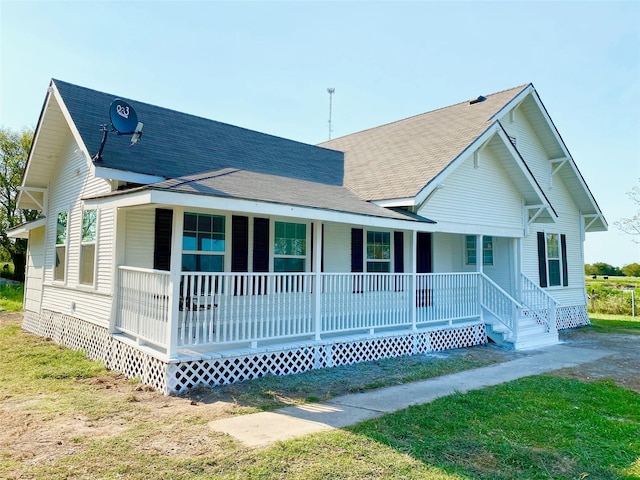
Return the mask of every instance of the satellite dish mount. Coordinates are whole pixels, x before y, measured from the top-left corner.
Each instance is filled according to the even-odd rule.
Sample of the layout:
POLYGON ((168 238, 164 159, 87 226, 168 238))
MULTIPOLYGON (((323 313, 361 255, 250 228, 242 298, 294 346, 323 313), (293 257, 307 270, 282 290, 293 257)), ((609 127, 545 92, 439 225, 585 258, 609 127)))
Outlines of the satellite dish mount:
POLYGON ((120 99, 114 99, 110 106, 109 111, 111 124, 111 128, 106 124, 102 124, 101 129, 103 136, 98 153, 93 158, 94 161, 102 161, 102 153, 107 139, 108 133, 115 132, 119 135, 132 135, 131 141, 131 145, 136 144, 142 134, 143 123, 138 122, 137 115, 134 109, 126 102, 120 99))

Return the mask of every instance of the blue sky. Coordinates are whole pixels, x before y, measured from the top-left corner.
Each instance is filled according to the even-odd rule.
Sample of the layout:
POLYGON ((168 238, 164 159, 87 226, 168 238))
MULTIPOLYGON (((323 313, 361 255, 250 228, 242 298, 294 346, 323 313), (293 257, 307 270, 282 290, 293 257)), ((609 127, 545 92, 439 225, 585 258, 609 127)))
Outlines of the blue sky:
POLYGON ((0 125, 15 129, 36 125, 48 83, 52 77, 114 94, 309 143, 325 141, 328 135, 328 87, 335 87, 332 136, 336 137, 518 85, 533 83, 610 224, 610 232, 587 235, 585 262, 603 261, 617 266, 640 261, 640 247, 613 227, 614 220, 632 216, 638 209, 625 194, 640 182, 640 2, 187 2, 113 1, 37 2, 0 0, 0 125))

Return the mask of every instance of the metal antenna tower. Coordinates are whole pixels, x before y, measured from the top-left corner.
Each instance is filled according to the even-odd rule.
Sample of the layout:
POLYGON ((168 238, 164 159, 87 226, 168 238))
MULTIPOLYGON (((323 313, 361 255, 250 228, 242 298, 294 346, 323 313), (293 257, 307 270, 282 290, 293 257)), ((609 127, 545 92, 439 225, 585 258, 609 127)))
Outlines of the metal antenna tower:
POLYGON ((328 122, 329 134, 329 140, 331 140, 332 134, 332 98, 335 91, 335 88, 327 88, 327 92, 329 93, 329 118, 328 122))

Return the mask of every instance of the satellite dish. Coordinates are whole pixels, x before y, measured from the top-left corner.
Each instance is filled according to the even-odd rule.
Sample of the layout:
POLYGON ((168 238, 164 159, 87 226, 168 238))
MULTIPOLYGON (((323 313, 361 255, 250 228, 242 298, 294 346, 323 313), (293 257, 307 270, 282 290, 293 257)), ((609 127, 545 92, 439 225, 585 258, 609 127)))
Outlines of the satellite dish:
POLYGON ((110 106, 109 112, 112 125, 119 134, 135 134, 138 123, 137 115, 134 109, 126 102, 120 99, 115 99, 110 106))
POLYGON ((126 101, 119 99, 114 99, 110 105, 109 112, 112 127, 110 130, 106 124, 101 125, 101 130, 104 134, 97 154, 91 158, 95 161, 101 161, 103 152, 109 132, 117 132, 118 136, 132 134, 131 145, 135 145, 141 137, 143 125, 142 122, 138 122, 137 115, 134 109, 126 101))

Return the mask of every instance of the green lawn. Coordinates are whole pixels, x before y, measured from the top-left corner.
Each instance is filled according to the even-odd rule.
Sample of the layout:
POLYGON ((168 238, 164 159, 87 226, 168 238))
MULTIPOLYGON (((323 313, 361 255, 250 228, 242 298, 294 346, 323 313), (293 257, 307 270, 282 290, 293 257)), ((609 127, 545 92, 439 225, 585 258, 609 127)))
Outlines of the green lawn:
POLYGON ((589 317, 592 325, 595 330, 600 333, 611 333, 634 334, 640 335, 640 316, 633 317, 626 315, 598 314, 591 313, 589 317))
POLYGON ((18 285, 0 285, 0 311, 18 312, 22 310, 23 306, 24 284, 18 285))
MULTIPOLYGON (((166 415, 131 396, 115 395, 112 390, 99 387, 99 379, 109 375, 98 363, 86 360, 82 355, 21 331, 16 321, 0 325, 0 384, 4 395, 0 396, 7 423, 10 415, 23 415, 28 428, 23 438, 43 438, 40 432, 49 428, 57 440, 56 424, 86 419, 103 433, 99 436, 79 432, 69 440, 62 438, 55 449, 65 453, 35 462, 10 453, 0 434, 0 478, 26 478, 235 479, 361 479, 382 478, 444 480, 479 479, 640 479, 640 394, 605 382, 583 383, 576 380, 549 376, 536 376, 466 394, 457 394, 345 429, 287 441, 262 450, 250 450, 208 429, 204 407, 193 407, 188 416, 166 415), (162 437, 178 454, 155 447, 162 437)), ((287 394, 286 383, 278 386, 280 393, 287 394)), ((316 377, 318 384, 330 380, 316 377)), ((288 392, 293 397, 299 385, 288 392)))

